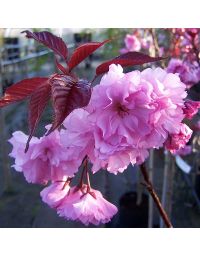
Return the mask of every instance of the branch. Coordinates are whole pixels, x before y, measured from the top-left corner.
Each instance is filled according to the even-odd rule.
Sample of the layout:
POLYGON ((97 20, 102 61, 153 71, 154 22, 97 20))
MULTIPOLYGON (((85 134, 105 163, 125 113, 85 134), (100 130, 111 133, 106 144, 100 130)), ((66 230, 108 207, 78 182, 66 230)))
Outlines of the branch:
POLYGON ((152 37, 155 51, 155 55, 158 56, 160 55, 160 50, 157 39, 155 31, 156 30, 152 28, 151 30, 150 28, 150 33, 152 37))
POLYGON ((143 175, 145 183, 143 183, 143 184, 149 192, 153 199, 158 209, 160 214, 163 219, 163 220, 168 228, 172 228, 173 227, 168 216, 165 211, 161 204, 161 203, 157 194, 156 193, 150 180, 144 163, 140 166, 140 169, 143 175))
MULTIPOLYGON (((155 54, 154 58, 156 56, 160 56, 160 49, 157 38, 155 29, 153 28, 152 28, 149 30, 152 37, 154 49, 154 56, 155 54)), ((164 62, 162 61, 161 60, 161 65, 164 69, 166 67, 164 62)))

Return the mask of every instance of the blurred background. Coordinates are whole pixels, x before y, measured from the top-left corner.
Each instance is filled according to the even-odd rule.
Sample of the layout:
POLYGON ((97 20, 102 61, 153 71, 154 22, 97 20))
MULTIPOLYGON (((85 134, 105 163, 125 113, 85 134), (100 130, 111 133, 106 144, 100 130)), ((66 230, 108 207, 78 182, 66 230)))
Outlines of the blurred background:
MULTIPOLYGON (((98 50, 76 68, 76 72, 80 78, 93 79, 95 74, 95 68, 103 61, 129 51, 139 51, 154 56, 168 56, 169 58, 155 65, 170 69, 173 73, 179 73, 181 80, 187 84, 188 98, 195 100, 200 100, 200 84, 199 37, 200 33, 199 29, 138 29, 128 28, 120 29, 116 28, 100 29, 81 29, 60 28, 56 29, 42 28, 38 29, 30 28, 33 32, 46 30, 62 37, 67 44, 70 52, 82 43, 93 41, 102 41, 109 38, 114 38, 111 42, 98 50), (174 63, 169 62, 173 59, 174 63)), ((11 147, 7 141, 15 130, 21 130, 28 134, 27 111, 27 102, 21 102, 9 106, 4 109, 0 109, 0 207, 0 228, 17 227, 84 227, 82 224, 65 220, 57 216, 55 211, 46 206, 40 199, 40 193, 42 186, 27 183, 22 175, 12 168, 13 161, 8 155, 11 151, 11 147)), ((200 142, 200 118, 198 114, 191 120, 186 123, 195 131, 186 149, 173 156, 163 149, 151 151, 149 160, 147 162, 147 167, 154 186, 172 222, 175 227, 200 227, 200 164, 199 160, 200 142)), ((131 228, 142 227, 165 227, 149 195, 141 184, 142 178, 137 166, 129 166, 125 172, 116 176, 103 170, 91 176, 92 180, 92 186, 102 192, 106 199, 118 206, 119 212, 110 223, 99 227, 127 227, 131 228)), ((36 76, 45 77, 57 71, 52 52, 33 40, 27 39, 21 32, 28 29, 9 29, 0 28, 0 93, 3 94, 6 88, 23 79, 36 76)), ((38 127, 37 136, 44 134, 44 126, 52 121, 52 113, 50 107, 48 107, 38 127)), ((146 66, 136 68, 142 70, 146 66)), ((127 68, 128 72, 134 68, 127 68)))

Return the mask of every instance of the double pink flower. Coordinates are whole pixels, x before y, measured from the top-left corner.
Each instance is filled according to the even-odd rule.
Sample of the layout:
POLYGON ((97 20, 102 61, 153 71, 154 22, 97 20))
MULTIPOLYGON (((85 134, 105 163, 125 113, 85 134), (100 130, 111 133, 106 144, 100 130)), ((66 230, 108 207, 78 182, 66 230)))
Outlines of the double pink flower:
POLYGON ((102 223, 104 224, 110 221, 110 220, 117 212, 117 207, 105 200, 100 192, 96 190, 92 189, 88 192, 88 186, 84 185, 81 189, 77 187, 70 188, 69 184, 65 185, 63 181, 62 183, 54 183, 52 184, 41 192, 42 201, 46 203, 52 208, 56 208, 57 212, 60 216, 65 218, 69 220, 81 221, 83 224, 87 225, 91 223, 95 225, 102 223))

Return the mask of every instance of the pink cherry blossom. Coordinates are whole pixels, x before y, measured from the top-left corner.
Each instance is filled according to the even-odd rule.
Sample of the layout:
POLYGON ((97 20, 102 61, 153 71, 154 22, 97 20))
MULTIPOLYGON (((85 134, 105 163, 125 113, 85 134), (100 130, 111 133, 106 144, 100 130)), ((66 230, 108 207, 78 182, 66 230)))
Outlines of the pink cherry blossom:
POLYGON ((137 37, 134 35, 127 34, 124 41, 127 49, 129 50, 127 51, 140 51, 141 47, 141 44, 137 37))
POLYGON ((148 150, 144 149, 136 149, 138 150, 131 148, 133 149, 127 150, 129 149, 123 150, 125 151, 116 152, 112 155, 104 159, 101 159, 97 157, 90 157, 90 159, 93 165, 92 168, 92 172, 95 173, 99 170, 101 169, 105 169, 111 173, 115 174, 115 175, 120 172, 121 173, 127 168, 130 163, 134 165, 135 164, 140 164, 144 162, 144 161, 148 156, 149 155, 148 150))
POLYGON ((54 181, 61 180, 65 177, 69 176, 73 176, 75 172, 77 172, 82 160, 76 153, 76 148, 65 147, 61 144, 59 131, 55 131, 48 136, 44 136, 39 139, 37 138, 33 138, 30 144, 30 147, 27 153, 24 153, 26 142, 29 137, 21 132, 15 132, 12 137, 9 141, 13 146, 13 150, 10 155, 15 158, 15 164, 14 166, 17 171, 22 171, 27 181, 33 183, 38 183, 45 184, 50 180, 54 181))
POLYGON ((63 124, 65 128, 66 129, 61 131, 61 142, 64 148, 70 148, 73 153, 74 150, 74 154, 79 162, 79 166, 86 155, 90 155, 92 158, 94 154, 94 148, 95 144, 93 130, 93 124, 90 120, 89 118, 89 114, 86 110, 82 109, 76 109, 66 118, 63 124))
POLYGON ((182 82, 186 84, 189 89, 190 87, 198 82, 199 82, 200 78, 199 74, 200 72, 199 68, 194 66, 179 59, 171 59, 169 63, 168 64, 167 71, 170 73, 174 73, 178 74, 182 82))
POLYGON ((197 115, 198 110, 200 107, 200 102, 198 101, 187 100, 186 102, 185 100, 185 107, 183 109, 184 115, 185 113, 185 118, 192 119, 192 118, 196 113, 197 115))
POLYGON ((135 71, 125 74, 121 66, 111 65, 108 73, 104 75, 99 85, 94 86, 90 102, 86 109, 89 113, 88 120, 93 123, 92 127, 94 136, 94 158, 90 157, 93 164, 93 171, 95 172, 100 168, 107 168, 107 170, 114 173, 121 172, 127 167, 129 163, 138 164, 142 163, 148 155, 148 149, 161 147, 167 138, 169 133, 179 133, 182 121, 184 117, 183 110, 184 103, 183 99, 186 97, 185 86, 180 80, 178 76, 173 74, 169 74, 164 70, 158 67, 154 70, 149 68, 141 72, 135 71))
POLYGON ((178 134, 174 134, 170 135, 169 136, 165 143, 165 145, 166 149, 173 153, 174 153, 178 150, 179 150, 184 147, 191 137, 192 133, 192 130, 185 124, 181 124, 181 128, 179 133, 178 134))
POLYGON ((23 132, 19 131, 15 131, 12 135, 12 137, 7 141, 13 145, 13 147, 12 151, 9 155, 9 156, 14 158, 15 160, 15 164, 11 166, 14 167, 16 171, 22 172, 22 167, 21 167, 28 159, 29 161, 30 154, 32 150, 32 146, 37 143, 38 143, 39 139, 35 137, 32 138, 31 143, 31 150, 30 148, 26 154, 25 152, 25 148, 28 137, 23 132))
POLYGON ((124 40, 125 46, 125 48, 122 48, 120 51, 121 54, 131 51, 140 51, 141 47, 141 44, 139 39, 134 35, 127 34, 124 40))
POLYGON ((101 223, 105 223, 109 222, 112 217, 117 213, 117 208, 112 204, 103 198, 102 194, 98 190, 91 189, 89 193, 87 193, 87 187, 86 185, 81 189, 77 189, 77 187, 72 187, 68 195, 64 199, 61 204, 57 207, 57 211, 59 216, 72 220, 80 221, 84 224, 87 225, 91 223, 97 225, 101 223))
POLYGON ((32 153, 34 153, 34 149, 39 143, 39 139, 34 137, 31 142, 30 148, 29 149, 27 153, 24 152, 26 144, 28 137, 23 132, 17 131, 18 132, 14 132, 12 138, 8 141, 13 145, 13 149, 10 155, 11 157, 15 158, 15 164, 12 166, 18 171, 23 172, 24 175, 27 181, 31 183, 39 183, 44 184, 48 181, 49 177, 49 173, 48 168, 45 163, 46 162, 39 162, 32 160, 32 153))
POLYGON ((43 202, 47 203, 50 207, 55 208, 61 204, 65 197, 68 193, 70 189, 70 188, 69 184, 65 181, 61 181, 52 183, 51 185, 43 189, 40 193, 40 194, 42 198, 43 202))

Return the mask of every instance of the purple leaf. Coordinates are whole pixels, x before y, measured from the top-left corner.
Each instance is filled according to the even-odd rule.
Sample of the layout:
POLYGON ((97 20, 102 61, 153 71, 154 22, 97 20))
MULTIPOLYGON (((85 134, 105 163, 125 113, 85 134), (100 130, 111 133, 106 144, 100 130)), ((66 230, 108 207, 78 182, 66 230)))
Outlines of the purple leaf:
POLYGON ((91 42, 83 44, 77 48, 76 48, 71 57, 68 63, 70 72, 75 66, 76 66, 100 47, 104 45, 104 44, 109 42, 111 40, 107 40, 100 43, 98 42, 91 42))
POLYGON ((51 87, 49 83, 47 82, 46 82, 36 90, 32 96, 31 96, 29 104, 29 138, 28 138, 25 150, 26 153, 28 149, 30 141, 32 137, 37 125, 46 106, 50 97, 51 93, 51 87))
POLYGON ((33 94, 36 89, 44 84, 49 79, 47 78, 37 77, 35 78, 25 79, 13 85, 6 89, 5 94, 0 100, 0 107, 3 107, 8 105, 25 99, 33 94))
POLYGON ((109 66, 112 64, 119 64, 123 67, 130 66, 141 65, 147 63, 163 60, 165 58, 159 57, 151 57, 145 54, 138 52, 129 52, 124 54, 123 54, 113 59, 103 63, 96 68, 96 74, 97 76, 101 74, 105 73, 109 70, 109 66))
POLYGON ((54 115, 54 120, 52 126, 47 135, 53 131, 61 125, 64 120, 74 109, 83 107, 87 105, 90 99, 91 93, 90 83, 84 80, 78 80, 70 76, 64 75, 57 75, 51 79, 52 95, 53 105, 55 116, 54 115))
POLYGON ((61 56, 66 62, 68 54, 68 50, 66 45, 64 41, 60 37, 56 36, 51 33, 47 31, 37 32, 33 32, 27 30, 22 32, 22 33, 26 33, 26 37, 28 38, 32 38, 48 47, 49 48, 55 52, 53 53, 59 54, 57 55, 61 56))

